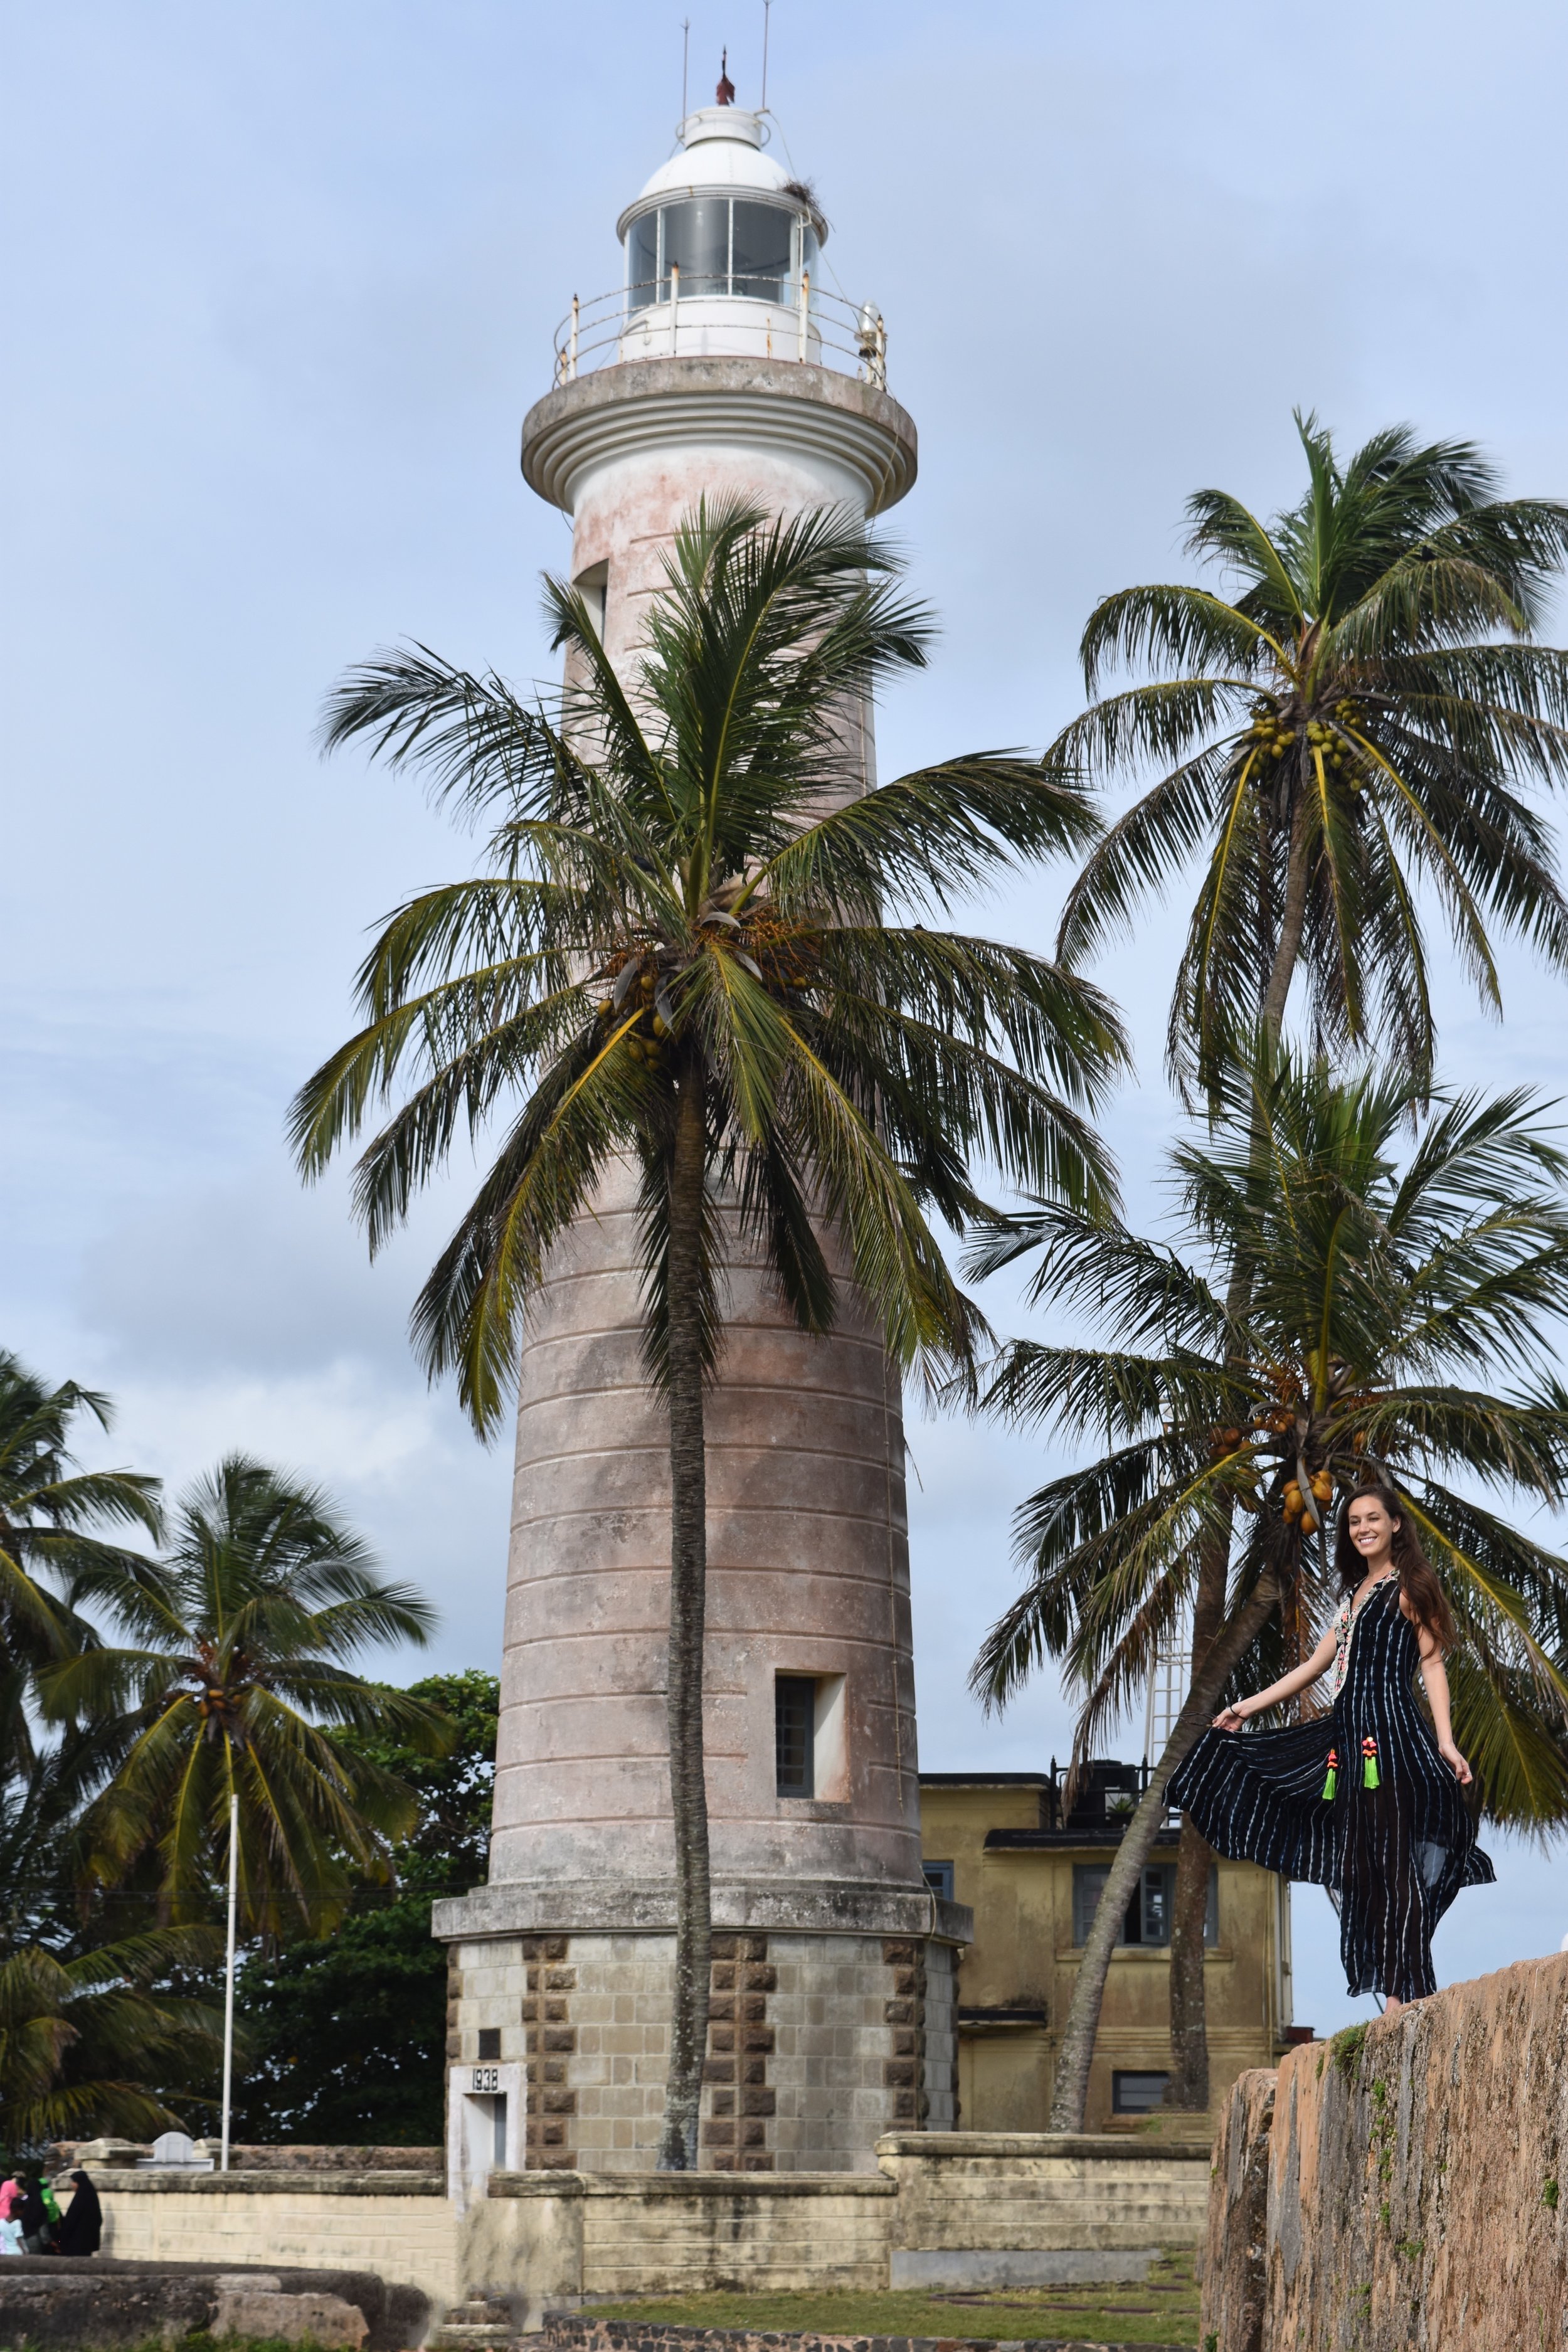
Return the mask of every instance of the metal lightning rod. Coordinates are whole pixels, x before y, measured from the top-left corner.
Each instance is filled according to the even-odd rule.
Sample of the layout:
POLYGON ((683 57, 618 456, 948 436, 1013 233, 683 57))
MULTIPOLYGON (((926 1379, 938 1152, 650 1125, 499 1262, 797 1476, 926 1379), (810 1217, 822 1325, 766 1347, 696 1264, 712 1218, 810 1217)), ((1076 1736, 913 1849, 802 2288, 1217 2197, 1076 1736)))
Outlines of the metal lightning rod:
POLYGON ((759 111, 763 113, 767 112, 767 87, 769 40, 772 0, 763 0, 764 15, 764 30, 762 71, 762 92, 759 111))
POLYGON ((689 20, 688 16, 682 23, 683 37, 682 113, 681 118, 682 131, 688 115, 689 72, 689 20))

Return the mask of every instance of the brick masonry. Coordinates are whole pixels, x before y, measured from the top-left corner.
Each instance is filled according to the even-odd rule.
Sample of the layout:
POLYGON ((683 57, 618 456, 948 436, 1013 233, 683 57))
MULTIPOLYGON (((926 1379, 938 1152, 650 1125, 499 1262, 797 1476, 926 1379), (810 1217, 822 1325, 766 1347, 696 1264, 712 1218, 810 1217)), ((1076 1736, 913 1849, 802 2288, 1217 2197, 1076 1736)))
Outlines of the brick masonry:
POLYGON ((569 1996, 577 1989, 577 1971, 570 1964, 567 1937, 525 1937, 521 1943, 528 1988, 521 2003, 527 2093, 524 2123, 525 2161, 529 2168, 575 2168, 577 2158, 574 2142, 578 2092, 573 2082, 571 2062, 578 2051, 578 2030, 572 2020, 569 1996))
POLYGON ((768 2020, 768 1997, 777 1992, 777 1969, 769 1964, 766 1937, 715 1934, 711 1947, 710 2016, 702 2140, 709 2166, 716 2171, 773 2171, 776 2157, 769 2143, 770 2128, 776 2113, 776 2091, 768 2082, 768 2063, 776 2048, 776 2031, 768 2020))

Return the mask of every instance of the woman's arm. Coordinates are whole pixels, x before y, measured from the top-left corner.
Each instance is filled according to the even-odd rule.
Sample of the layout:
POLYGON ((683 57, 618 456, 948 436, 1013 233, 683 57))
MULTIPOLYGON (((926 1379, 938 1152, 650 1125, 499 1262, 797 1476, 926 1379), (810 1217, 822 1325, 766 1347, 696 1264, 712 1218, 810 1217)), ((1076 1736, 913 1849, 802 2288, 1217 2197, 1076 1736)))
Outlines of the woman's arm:
POLYGON ((1307 1661, 1262 1692, 1225 1710, 1213 1719, 1213 1727, 1229 1731, 1237 1731, 1247 1718, 1265 1711, 1306 1688, 1326 1673, 1334 1662, 1337 1645, 1335 1633, 1330 1632, 1307 1661))
POLYGON ((1452 1735, 1449 1689, 1441 1645, 1426 1626, 1417 1622, 1415 1627, 1420 1652, 1422 1678, 1430 1706, 1439 1751, 1453 1770, 1460 1785, 1469 1785, 1473 1776, 1467 1760, 1458 1749, 1452 1735))

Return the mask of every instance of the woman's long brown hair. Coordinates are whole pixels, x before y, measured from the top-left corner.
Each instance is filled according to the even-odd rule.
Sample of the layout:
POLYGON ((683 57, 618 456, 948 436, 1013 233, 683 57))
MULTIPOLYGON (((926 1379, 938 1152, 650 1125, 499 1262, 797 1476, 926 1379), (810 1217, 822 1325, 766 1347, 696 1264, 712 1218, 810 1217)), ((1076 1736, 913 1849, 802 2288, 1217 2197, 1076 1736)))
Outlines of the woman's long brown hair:
POLYGON ((1453 1614, 1436 1576, 1425 1555, 1411 1522, 1408 1507, 1391 1487, 1380 1481, 1360 1486, 1346 1496, 1341 1511, 1334 1557, 1342 1591, 1352 1591, 1365 1575, 1366 1560, 1351 1544, 1348 1512, 1353 1501, 1376 1499, 1395 1523, 1391 1546, 1392 1559, 1399 1573, 1401 1591, 1415 1621, 1427 1631, 1445 1653, 1456 1648, 1458 1638, 1453 1614))

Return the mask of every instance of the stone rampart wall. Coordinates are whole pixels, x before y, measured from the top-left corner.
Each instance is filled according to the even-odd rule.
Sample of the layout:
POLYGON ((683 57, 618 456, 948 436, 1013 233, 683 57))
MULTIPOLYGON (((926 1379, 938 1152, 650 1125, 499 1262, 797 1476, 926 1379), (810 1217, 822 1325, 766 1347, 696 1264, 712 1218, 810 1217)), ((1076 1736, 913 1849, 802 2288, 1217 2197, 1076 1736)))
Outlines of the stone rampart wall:
POLYGON ((1568 2292, 1568 1955, 1528 1963, 1451 1988, 1369 2025, 1291 2053, 1275 2075, 1246 2074, 1236 2084, 1216 2145, 1205 2252, 1204 2336, 1228 2352, 1504 2352, 1563 2343, 1568 2292))

